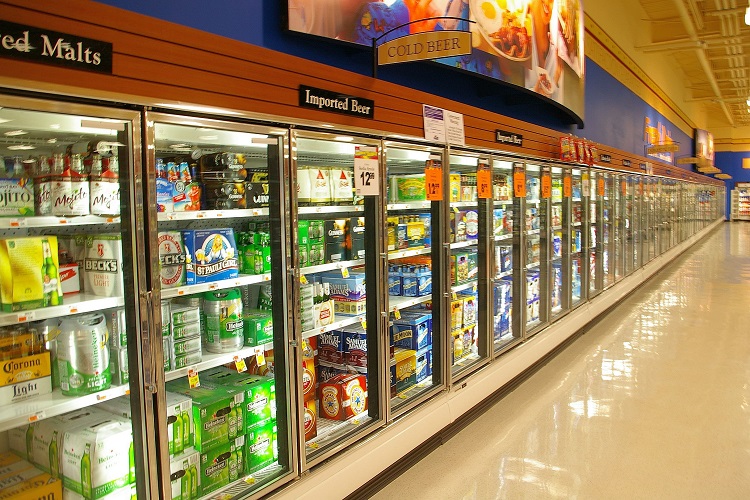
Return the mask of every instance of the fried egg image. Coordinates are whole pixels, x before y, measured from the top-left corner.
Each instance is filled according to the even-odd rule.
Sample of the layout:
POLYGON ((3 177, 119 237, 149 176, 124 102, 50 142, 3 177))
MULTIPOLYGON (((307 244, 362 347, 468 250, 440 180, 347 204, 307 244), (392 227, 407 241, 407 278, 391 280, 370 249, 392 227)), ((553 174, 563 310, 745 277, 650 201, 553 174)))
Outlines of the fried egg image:
POLYGON ((503 24, 503 10, 495 0, 481 0, 475 3, 477 8, 474 14, 478 23, 482 26, 485 31, 490 34, 495 33, 500 30, 503 24))

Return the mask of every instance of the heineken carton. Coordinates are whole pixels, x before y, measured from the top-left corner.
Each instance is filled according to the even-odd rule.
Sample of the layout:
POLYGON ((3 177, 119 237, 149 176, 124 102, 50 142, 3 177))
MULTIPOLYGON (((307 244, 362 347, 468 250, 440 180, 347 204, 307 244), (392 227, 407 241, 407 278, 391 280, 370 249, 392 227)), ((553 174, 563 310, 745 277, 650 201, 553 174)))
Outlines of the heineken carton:
POLYGON ((201 494, 206 495, 240 478, 244 471, 244 436, 239 436, 238 438, 222 444, 207 451, 200 454, 200 476, 199 480, 201 488, 201 494))
POLYGON ((172 500, 190 500, 199 498, 200 486, 200 476, 199 472, 200 464, 200 454, 191 447, 182 453, 175 456, 170 460, 170 470, 171 496, 172 500))
POLYGON ((168 444, 170 455, 177 455, 193 446, 194 440, 195 429, 192 416, 192 399, 184 394, 174 393, 166 391, 168 444))
POLYGON ((272 464, 278 459, 277 446, 277 428, 274 422, 268 422, 267 424, 247 432, 245 439, 245 473, 254 473, 272 464))
POLYGON ((202 377, 207 379, 212 383, 229 386, 244 393, 244 432, 248 432, 253 428, 264 425, 276 418, 275 390, 274 378, 237 372, 221 366, 202 373, 202 377))
MULTIPOLYGON (((189 396, 192 400, 192 415, 195 429, 194 446, 197 450, 203 453, 210 449, 230 442, 238 436, 243 434, 244 429, 242 425, 244 421, 243 408, 244 395, 241 390, 219 386, 207 380, 197 387, 190 388, 187 379, 179 379, 167 383, 167 391, 189 396)), ((207 379, 202 373, 202 379, 207 379)))
POLYGON ((129 488, 134 471, 131 471, 132 435, 130 422, 112 415, 110 419, 101 420, 92 426, 65 432, 63 444, 63 455, 62 470, 64 487, 88 500, 100 499, 115 492, 120 489, 129 488))

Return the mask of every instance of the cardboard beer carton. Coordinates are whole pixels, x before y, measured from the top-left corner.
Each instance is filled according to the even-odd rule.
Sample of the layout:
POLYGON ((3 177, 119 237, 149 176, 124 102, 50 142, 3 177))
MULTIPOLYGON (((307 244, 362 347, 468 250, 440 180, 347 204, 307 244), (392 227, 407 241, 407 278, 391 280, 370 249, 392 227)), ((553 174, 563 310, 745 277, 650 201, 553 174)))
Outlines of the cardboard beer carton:
POLYGON ((186 266, 186 256, 182 236, 179 231, 166 231, 158 233, 158 240, 161 286, 164 289, 176 287, 184 285, 186 280, 185 270, 186 266))
POLYGON ((320 384, 319 392, 320 412, 320 417, 335 420, 346 420, 366 412, 368 405, 366 376, 357 374, 347 374, 337 376, 326 382, 320 384))
POLYGON ((6 217, 33 216, 35 213, 34 201, 35 201, 33 178, 22 177, 20 178, 6 178, 0 179, 0 217, 6 217))
POLYGON ((7 359, 0 362, 0 387, 11 385, 23 382, 50 376, 51 372, 50 352, 43 352, 41 353, 17 358, 7 359))
POLYGON ((304 414, 303 418, 304 432, 304 438, 306 442, 318 436, 317 435, 317 424, 318 412, 317 407, 318 400, 314 398, 306 400, 304 404, 304 414))
POLYGON ((59 268, 57 239, 54 235, 41 237, 25 237, 4 239, 0 240, 0 303, 4 312, 12 312, 63 304, 62 288, 59 276, 59 268), (47 250, 49 254, 45 257, 47 250))
POLYGON ((245 442, 245 436, 240 436, 230 441, 222 444, 200 454, 200 495, 206 495, 222 487, 228 485, 232 481, 238 479, 244 470, 244 462, 243 458, 245 442))
POLYGON ((84 262, 84 279, 86 283, 85 290, 97 296, 114 297, 122 296, 124 292, 122 266, 123 262, 122 251, 122 236, 118 234, 100 234, 86 239, 86 256, 84 262))
POLYGON ((195 284, 235 278, 239 276, 239 264, 238 253, 233 231, 230 227, 205 230, 182 230, 183 240, 185 245, 187 258, 186 263, 186 284, 190 285, 195 284))
POLYGON ((247 433, 245 437, 245 473, 254 473, 274 463, 278 459, 277 448, 277 428, 274 422, 269 422, 262 426, 255 428, 247 433))
POLYGON ((62 481, 40 470, 25 460, 9 452, 2 452, 0 456, 0 500, 52 499, 62 499, 62 481), (16 473, 7 473, 12 470, 16 473))
POLYGON ((244 395, 244 433, 256 427, 264 425, 276 418, 275 390, 275 382, 273 378, 245 373, 240 373, 225 367, 221 366, 203 372, 202 377, 213 383, 226 387, 231 387, 242 391, 244 395))
POLYGON ((170 463, 170 472, 171 496, 172 500, 186 500, 197 499, 201 490, 200 483, 200 453, 191 448, 184 452, 171 458, 170 463))

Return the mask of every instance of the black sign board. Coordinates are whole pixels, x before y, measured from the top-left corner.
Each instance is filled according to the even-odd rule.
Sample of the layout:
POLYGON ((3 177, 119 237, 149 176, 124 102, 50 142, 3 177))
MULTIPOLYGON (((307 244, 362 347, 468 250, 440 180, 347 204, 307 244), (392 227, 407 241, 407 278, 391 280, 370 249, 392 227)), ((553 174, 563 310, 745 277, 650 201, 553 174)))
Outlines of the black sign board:
POLYGON ((508 144, 516 146, 521 147, 523 143, 523 135, 512 132, 496 129, 496 142, 503 144, 508 144))
POLYGON ((600 154, 600 162, 607 163, 611 163, 611 155, 605 154, 600 154))
POLYGON ((374 101, 363 98, 300 85, 299 90, 299 106, 302 107, 315 109, 366 118, 374 118, 374 101))
POLYGON ((639 166, 641 170, 646 171, 647 167, 647 164, 645 163, 640 163, 639 166))
POLYGON ((627 159, 623 159, 622 161, 622 165, 626 167, 630 167, 631 165, 631 161, 627 159))
POLYGON ((61 33, 0 20, 0 56, 32 62, 61 66, 69 68, 112 74, 112 43, 100 41, 69 34, 61 33))

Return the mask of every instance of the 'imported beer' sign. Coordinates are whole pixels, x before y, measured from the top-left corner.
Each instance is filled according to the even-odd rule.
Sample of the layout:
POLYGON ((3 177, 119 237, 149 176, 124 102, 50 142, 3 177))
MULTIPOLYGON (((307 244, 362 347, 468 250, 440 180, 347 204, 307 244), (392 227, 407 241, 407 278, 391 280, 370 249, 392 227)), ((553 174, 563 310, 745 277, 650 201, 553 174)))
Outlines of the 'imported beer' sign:
POLYGON ((299 88, 299 103, 300 107, 309 108, 367 118, 373 118, 374 114, 374 101, 363 98, 329 91, 301 85, 299 88))
POLYGON ((111 74, 112 70, 112 44, 110 43, 28 26, 0 20, 0 56, 40 63, 111 74))

